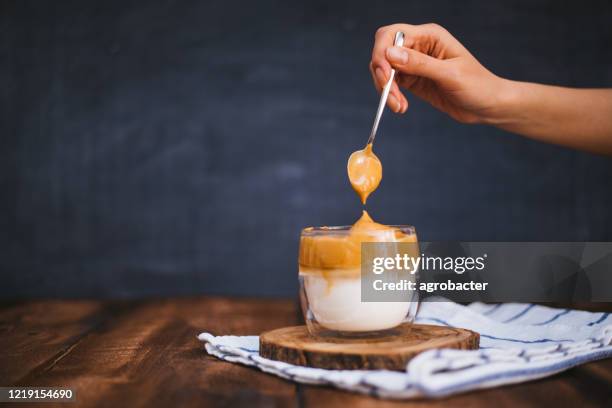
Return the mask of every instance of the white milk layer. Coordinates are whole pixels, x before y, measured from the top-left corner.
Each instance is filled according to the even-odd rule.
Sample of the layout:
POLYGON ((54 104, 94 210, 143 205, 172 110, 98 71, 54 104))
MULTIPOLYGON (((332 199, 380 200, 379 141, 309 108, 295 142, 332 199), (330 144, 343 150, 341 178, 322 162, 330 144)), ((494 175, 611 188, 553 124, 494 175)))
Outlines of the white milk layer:
POLYGON ((412 302, 361 302, 361 281, 358 275, 354 277, 335 277, 331 283, 323 276, 316 274, 302 275, 303 279, 305 292, 308 299, 309 307, 317 322, 328 329, 351 332, 383 330, 395 327, 402 323, 408 315, 412 302))

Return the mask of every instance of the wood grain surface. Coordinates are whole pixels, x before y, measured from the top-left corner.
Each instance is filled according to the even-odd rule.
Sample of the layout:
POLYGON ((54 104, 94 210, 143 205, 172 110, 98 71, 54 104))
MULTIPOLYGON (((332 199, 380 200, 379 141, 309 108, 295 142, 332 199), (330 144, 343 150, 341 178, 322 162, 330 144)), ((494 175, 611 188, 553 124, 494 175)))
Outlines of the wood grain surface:
MULTIPOLYGON (((204 330, 216 334, 257 334, 277 328, 301 324, 297 304, 290 300, 208 297, 119 302, 49 300, 0 304, 0 386, 60 386, 74 388, 78 402, 61 405, 75 407, 214 407, 218 406, 281 407, 393 407, 486 406, 505 407, 528 406, 576 406, 587 407, 612 406, 612 359, 586 364, 548 378, 527 383, 468 393, 440 400, 390 401, 325 387, 296 384, 244 366, 224 362, 206 354, 196 335, 204 330)), ((18 404, 23 408, 31 404, 18 404)))
POLYGON ((477 349, 479 345, 479 334, 465 329, 427 325, 405 324, 395 329, 387 336, 355 339, 343 338, 323 338, 311 336, 305 326, 294 326, 272 330, 260 335, 260 354, 264 357, 303 366, 331 369, 385 369, 403 371, 408 361, 421 352, 437 348, 477 349))

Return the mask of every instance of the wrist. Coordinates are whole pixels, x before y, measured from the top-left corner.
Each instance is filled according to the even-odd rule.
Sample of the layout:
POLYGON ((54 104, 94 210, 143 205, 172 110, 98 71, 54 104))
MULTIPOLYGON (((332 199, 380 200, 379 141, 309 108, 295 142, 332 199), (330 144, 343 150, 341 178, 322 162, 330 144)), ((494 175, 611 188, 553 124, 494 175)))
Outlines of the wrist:
POLYGON ((520 82, 508 80, 500 77, 496 77, 496 83, 494 87, 494 92, 492 96, 492 105, 481 118, 481 123, 499 127, 503 127, 516 121, 520 114, 521 94, 521 89, 520 82))

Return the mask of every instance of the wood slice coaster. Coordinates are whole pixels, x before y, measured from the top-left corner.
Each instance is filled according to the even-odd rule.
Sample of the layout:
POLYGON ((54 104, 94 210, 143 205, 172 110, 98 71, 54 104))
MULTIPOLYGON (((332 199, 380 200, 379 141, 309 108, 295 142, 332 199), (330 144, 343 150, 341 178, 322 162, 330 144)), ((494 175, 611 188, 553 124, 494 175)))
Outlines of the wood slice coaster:
POLYGON ((374 369, 405 370, 407 362, 420 353, 427 350, 442 348, 465 349, 478 349, 480 334, 466 329, 430 325, 406 324, 398 327, 385 337, 348 339, 340 338, 313 337, 308 332, 306 326, 287 327, 266 332, 260 335, 260 347, 259 352, 262 357, 302 366, 330 369, 374 369))

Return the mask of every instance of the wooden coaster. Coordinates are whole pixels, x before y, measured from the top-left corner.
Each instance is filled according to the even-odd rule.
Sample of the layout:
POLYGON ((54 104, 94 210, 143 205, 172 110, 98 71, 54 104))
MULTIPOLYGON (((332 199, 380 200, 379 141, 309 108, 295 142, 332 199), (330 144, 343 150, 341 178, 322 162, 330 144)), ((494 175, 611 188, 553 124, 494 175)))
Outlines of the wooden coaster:
POLYGON ((405 324, 396 328, 392 334, 383 337, 351 339, 313 337, 308 332, 306 326, 287 327, 266 332, 260 335, 260 346, 259 353, 263 357, 296 365, 330 369, 374 369, 405 370, 407 362, 420 353, 427 350, 441 348, 466 349, 478 349, 480 334, 466 329, 427 325, 405 324))

